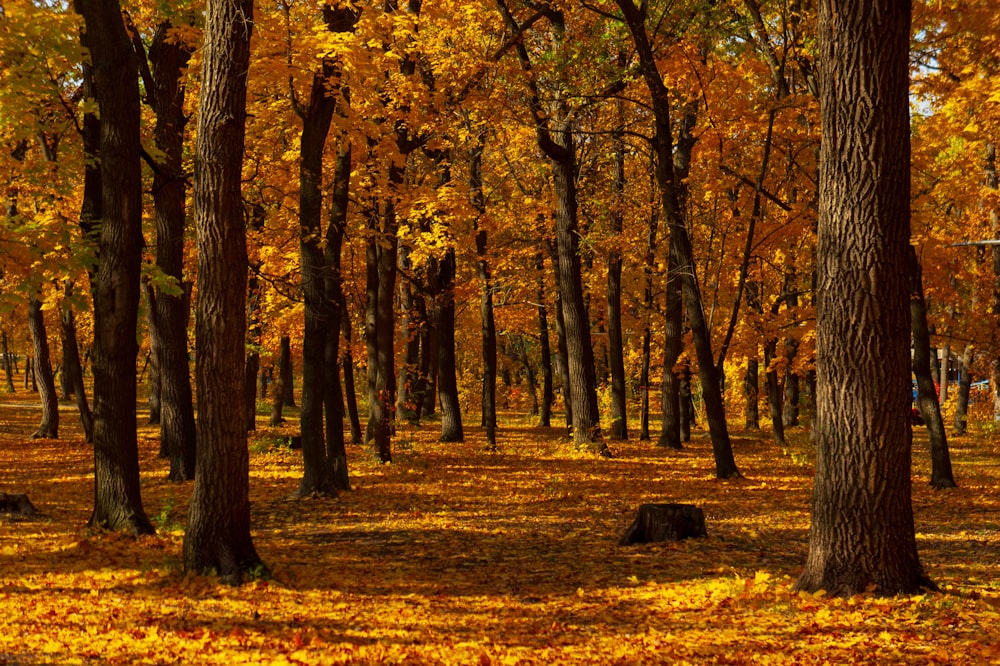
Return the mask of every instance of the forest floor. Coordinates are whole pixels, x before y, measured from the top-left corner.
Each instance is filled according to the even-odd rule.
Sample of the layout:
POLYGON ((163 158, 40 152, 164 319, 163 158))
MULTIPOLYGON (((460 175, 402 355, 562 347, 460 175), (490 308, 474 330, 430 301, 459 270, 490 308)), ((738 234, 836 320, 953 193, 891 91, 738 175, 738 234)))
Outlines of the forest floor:
POLYGON ((922 563, 942 591, 903 599, 863 595, 845 600, 791 591, 806 556, 812 465, 808 436, 798 431, 783 450, 763 434, 735 434, 736 459, 746 479, 716 481, 710 443, 701 431, 683 451, 665 451, 648 442, 614 443, 611 461, 577 454, 561 429, 536 429, 512 414, 504 417, 499 453, 487 453, 481 429, 468 427, 465 444, 437 443, 438 423, 398 431, 393 463, 381 466, 361 447, 348 448, 353 490, 333 499, 290 500, 301 473, 300 454, 283 446, 285 431, 261 429, 251 440, 251 501, 255 544, 274 575, 232 589, 212 577, 183 573, 180 556, 191 485, 166 482, 167 462, 157 458, 157 429, 140 429, 143 502, 159 533, 139 540, 85 529, 92 503, 92 449, 82 441, 72 409, 63 412, 63 440, 26 440, 38 422, 34 399, 22 393, 0 398, 0 492, 26 492, 42 514, 36 518, 0 518, 0 664, 280 664, 403 663, 407 664, 896 663, 1000 663, 1000 439, 982 432, 949 441, 959 489, 938 492, 930 489, 925 435, 919 430, 915 447, 914 508, 922 563), (692 503, 705 509, 708 538, 621 548, 617 543, 641 503, 652 501, 692 503))

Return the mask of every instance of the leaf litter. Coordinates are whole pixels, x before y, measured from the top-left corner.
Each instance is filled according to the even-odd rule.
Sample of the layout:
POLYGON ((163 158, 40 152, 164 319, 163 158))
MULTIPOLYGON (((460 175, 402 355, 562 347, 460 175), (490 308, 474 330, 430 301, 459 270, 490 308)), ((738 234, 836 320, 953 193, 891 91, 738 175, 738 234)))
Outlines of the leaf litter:
POLYGON ((159 460, 156 429, 140 428, 143 501, 159 534, 138 539, 86 530, 92 498, 92 451, 76 434, 59 441, 27 440, 5 414, 0 439, 0 492, 27 492, 42 516, 0 519, 0 664, 368 664, 644 664, 1000 663, 1000 584, 994 577, 1000 555, 1000 477, 997 441, 985 434, 952 439, 951 449, 960 489, 936 492, 927 485, 926 440, 915 437, 914 504, 921 561, 942 592, 900 599, 865 595, 841 599, 790 591, 806 555, 812 471, 807 433, 795 433, 783 451, 764 434, 744 433, 733 442, 745 480, 716 481, 708 436, 700 432, 683 451, 665 451, 648 442, 615 443, 612 461, 576 453, 562 430, 532 428, 518 417, 506 414, 499 453, 488 453, 481 429, 469 428, 465 443, 438 443, 437 423, 409 429, 391 464, 381 465, 361 447, 349 447, 353 489, 335 498, 289 499, 301 474, 301 454, 278 445, 285 433, 261 429, 251 441, 251 498, 255 544, 274 576, 235 588, 181 570, 183 527, 192 486, 167 483, 167 461, 159 460), (642 502, 692 502, 705 510, 708 538, 620 548, 617 541, 642 502))

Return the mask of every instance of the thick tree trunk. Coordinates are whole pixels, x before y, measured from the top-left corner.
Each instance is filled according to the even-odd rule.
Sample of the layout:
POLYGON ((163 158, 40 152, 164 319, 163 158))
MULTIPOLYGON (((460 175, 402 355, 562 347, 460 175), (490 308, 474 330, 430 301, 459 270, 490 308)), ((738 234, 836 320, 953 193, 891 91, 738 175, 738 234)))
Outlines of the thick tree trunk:
POLYGON ((33 295, 29 300, 28 323, 33 344, 34 364, 38 378, 39 393, 42 411, 41 422, 37 430, 31 435, 31 439, 42 438, 58 439, 59 421, 59 398, 51 365, 50 354, 41 302, 39 298, 33 295))
POLYGON ((650 418, 649 384, 650 380, 651 348, 651 338, 652 332, 648 320, 643 332, 642 349, 642 355, 639 384, 640 398, 640 426, 639 441, 651 441, 649 426, 650 418))
POLYGON ((202 84, 199 106, 193 203, 198 240, 198 295, 196 313, 198 412, 197 476, 191 501, 183 549, 185 569, 192 572, 216 571, 223 581, 238 585, 244 576, 267 572, 254 547, 250 531, 249 466, 243 404, 232 396, 239 395, 243 385, 246 320, 247 259, 242 197, 240 189, 245 127, 246 83, 253 18, 253 0, 209 0, 204 34, 202 84))
POLYGON ((142 508, 140 491, 136 415, 136 361, 139 349, 136 342, 142 239, 139 90, 132 47, 123 23, 118 0, 76 0, 75 6, 85 19, 81 42, 90 54, 90 64, 84 71, 85 86, 97 101, 98 115, 84 121, 84 150, 97 166, 86 171, 81 227, 86 238, 96 233, 97 264, 90 275, 94 307, 94 342, 93 346, 94 408, 95 504, 89 526, 141 534, 155 531, 142 508))
POLYGON ((927 321, 927 312, 922 281, 922 270, 914 247, 910 246, 908 256, 908 272, 909 278, 911 331, 913 343, 912 369, 917 382, 919 409, 929 434, 932 469, 930 484, 936 488, 949 488, 956 487, 951 464, 944 425, 931 369, 930 356, 930 337, 927 321))
MULTIPOLYGON (((416 312, 413 294, 413 287, 409 281, 403 279, 399 291, 399 304, 401 315, 400 327, 404 337, 404 356, 397 384, 396 411, 400 418, 415 426, 419 424, 421 412, 421 398, 418 384, 419 378, 420 356, 419 316, 416 312)), ((405 271, 413 271, 409 258, 409 248, 404 245, 399 248, 399 259, 401 268, 405 271)))
MULTIPOLYGON (((87 443, 93 443, 93 418, 88 401, 85 387, 77 337, 75 315, 70 305, 64 305, 61 318, 64 365, 64 371, 73 394, 87 443)), ((72 287, 69 282, 66 287, 67 297, 72 293, 72 287)))
MULTIPOLYGON (((437 311, 436 305, 427 308, 427 298, 422 298, 420 303, 424 325, 420 333, 421 341, 420 374, 423 381, 423 391, 421 409, 422 416, 427 417, 434 415, 437 411, 438 397, 438 357, 439 353, 437 311)), ((438 261, 431 257, 425 270, 428 298, 436 300, 440 292, 440 282, 438 276, 438 261)))
POLYGON ((917 552, 911 500, 911 467, 909 323, 907 260, 910 213, 908 59, 911 5, 887 0, 821 0, 819 10, 820 101, 823 139, 820 158, 816 348, 817 368, 817 426, 816 467, 808 557, 795 589, 845 596, 872 590, 882 595, 908 594, 933 585, 922 570, 917 552))
POLYGON ((954 433, 957 435, 965 435, 967 426, 967 413, 972 380, 971 373, 971 368, 973 352, 973 346, 969 343, 965 348, 959 362, 959 386, 954 419, 954 433))
POLYGON ((682 442, 689 442, 691 437, 691 426, 695 423, 691 381, 691 371, 688 363, 685 363, 681 369, 678 384, 679 405, 680 435, 682 442))
POLYGON ((458 392, 455 344, 455 306, 454 295, 456 262, 454 248, 449 248, 439 263, 439 276, 441 287, 441 292, 438 298, 437 316, 438 334, 438 387, 441 409, 441 431, 440 442, 464 442, 464 433, 458 392))

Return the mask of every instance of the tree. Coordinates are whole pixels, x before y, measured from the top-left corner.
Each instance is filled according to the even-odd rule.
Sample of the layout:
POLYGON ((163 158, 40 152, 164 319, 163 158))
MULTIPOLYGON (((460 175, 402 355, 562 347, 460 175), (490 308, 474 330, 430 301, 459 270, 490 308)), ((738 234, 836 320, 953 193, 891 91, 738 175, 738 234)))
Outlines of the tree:
MULTIPOLYGON (((736 465, 728 432, 722 395, 721 378, 711 346, 710 333, 705 315, 693 257, 693 249, 685 215, 685 181, 690 164, 691 153, 695 140, 691 133, 696 119, 695 108, 688 104, 682 116, 675 147, 671 117, 670 94, 658 69, 647 25, 648 3, 644 1, 639 5, 627 0, 616 0, 632 37, 639 60, 639 68, 649 91, 655 126, 652 142, 656 159, 656 176, 662 211, 670 232, 668 275, 668 298, 677 293, 675 283, 679 283, 692 332, 718 478, 740 477, 740 473, 736 465)), ((677 305, 668 306, 669 327, 677 327, 677 305)), ((673 343, 668 338, 667 347, 673 343)))
POLYGON ((140 534, 155 531, 143 510, 140 493, 136 417, 136 361, 138 353, 136 338, 140 282, 141 236, 140 103, 135 54, 125 29, 118 0, 77 0, 75 6, 85 20, 80 42, 90 51, 90 66, 84 70, 84 78, 97 102, 98 114, 85 119, 85 149, 98 150, 88 156, 100 165, 85 172, 84 205, 80 221, 85 238, 96 238, 97 265, 90 274, 94 307, 94 340, 92 358, 94 386, 95 507, 88 525, 140 534), (99 122, 99 144, 94 146, 95 135, 86 136, 99 122))
POLYGON ((186 185, 183 170, 184 135, 188 118, 184 112, 185 87, 183 76, 194 49, 193 45, 186 42, 168 19, 157 27, 149 52, 151 82, 147 83, 156 117, 154 136, 160 157, 158 168, 154 171, 152 188, 156 223, 156 264, 166 278, 155 287, 151 307, 151 345, 156 356, 159 379, 161 448, 170 456, 170 481, 192 481, 195 474, 196 430, 187 343, 190 314, 190 283, 186 282, 183 275, 186 219, 186 185))
POLYGON ((933 585, 923 571, 917 554, 911 499, 911 433, 909 423, 910 368, 907 263, 910 218, 908 56, 911 19, 911 3, 888 0, 823 0, 819 6, 820 99, 822 126, 818 236, 817 331, 817 453, 808 559, 795 588, 807 591, 825 590, 832 595, 850 595, 871 589, 885 595, 912 593, 933 585))
POLYGON ((184 540, 184 566, 190 572, 216 571, 223 581, 238 585, 245 573, 264 569, 250 535, 249 465, 243 400, 233 398, 243 394, 247 258, 241 185, 246 112, 246 88, 253 17, 253 0, 208 0, 195 158, 194 213, 198 240, 198 297, 196 309, 196 377, 198 392, 198 427, 197 473, 184 540))
POLYGON ((932 465, 931 485, 936 488, 949 488, 956 487, 951 464, 944 424, 931 370, 931 358, 930 335, 927 322, 927 309, 922 278, 922 269, 915 250, 911 244, 907 257, 910 292, 910 310, 913 351, 912 362, 912 369, 917 382, 917 399, 920 411, 929 434, 932 465))

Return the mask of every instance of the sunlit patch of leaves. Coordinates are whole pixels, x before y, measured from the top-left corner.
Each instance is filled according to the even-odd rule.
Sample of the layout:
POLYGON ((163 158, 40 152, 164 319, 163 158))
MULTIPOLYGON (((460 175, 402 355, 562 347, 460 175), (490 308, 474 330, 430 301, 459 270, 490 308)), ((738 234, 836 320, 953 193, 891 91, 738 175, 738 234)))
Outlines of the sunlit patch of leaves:
MULTIPOLYGON (((160 534, 139 539, 84 530, 92 499, 91 450, 75 434, 62 441, 33 441, 5 434, 0 439, 0 490, 28 493, 44 516, 35 521, 0 520, 0 663, 242 663, 299 664, 387 663, 502 664, 601 663, 972 663, 1000 659, 1000 587, 994 576, 999 556, 997 442, 981 436, 958 438, 951 444, 960 489, 936 492, 927 487, 926 438, 916 436, 914 498, 919 543, 925 567, 944 592, 900 599, 864 595, 845 600, 790 591, 805 557, 812 468, 807 435, 792 432, 784 452, 764 434, 741 434, 734 442, 745 480, 715 480, 710 445, 701 432, 683 451, 667 451, 639 442, 615 444, 616 459, 604 460, 577 453, 562 431, 534 429, 507 415, 499 454, 486 453, 483 434, 471 428, 465 443, 440 444, 436 425, 406 428, 408 446, 396 451, 392 465, 379 464, 358 447, 349 448, 353 489, 335 498, 289 499, 301 474, 300 452, 270 443, 251 454, 252 513, 256 546, 274 575, 234 588, 182 571, 180 555, 191 485, 166 482, 167 462, 158 459, 155 429, 142 429, 143 498, 160 534), (708 538, 621 548, 616 542, 642 501, 680 501, 705 508, 708 538)), ((30 431, 36 414, 26 409, 3 411, 6 430, 30 431)), ((263 430, 257 439, 278 442, 285 434, 263 430)))

